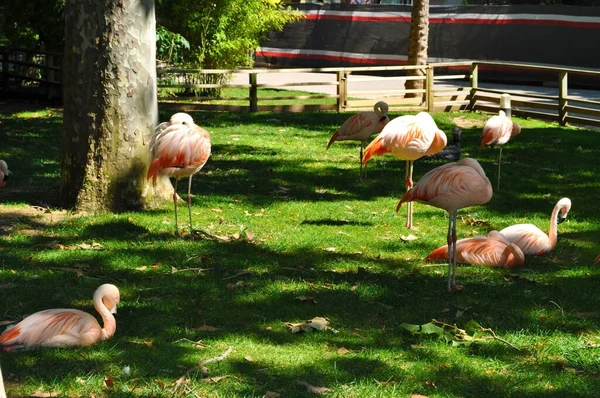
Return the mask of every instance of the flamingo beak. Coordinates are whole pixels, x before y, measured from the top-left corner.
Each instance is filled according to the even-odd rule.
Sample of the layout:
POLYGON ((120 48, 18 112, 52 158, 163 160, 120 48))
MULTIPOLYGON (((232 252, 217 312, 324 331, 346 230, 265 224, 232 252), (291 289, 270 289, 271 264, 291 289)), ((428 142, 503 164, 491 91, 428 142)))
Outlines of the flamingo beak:
POLYGON ((560 224, 566 220, 566 216, 560 216, 558 220, 557 219, 557 224, 560 224))

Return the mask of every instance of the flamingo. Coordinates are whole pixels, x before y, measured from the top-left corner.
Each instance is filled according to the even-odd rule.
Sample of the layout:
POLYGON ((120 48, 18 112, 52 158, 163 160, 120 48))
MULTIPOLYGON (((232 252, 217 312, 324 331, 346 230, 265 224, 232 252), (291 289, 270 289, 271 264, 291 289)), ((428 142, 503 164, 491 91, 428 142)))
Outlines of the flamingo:
POLYGON ((163 122, 156 127, 150 143, 153 159, 147 174, 147 179, 152 178, 153 185, 156 185, 156 179, 159 173, 163 173, 170 177, 174 177, 175 181, 173 197, 175 213, 175 233, 179 236, 177 206, 177 184, 180 178, 189 177, 187 202, 189 215, 190 232, 192 232, 191 191, 192 176, 201 170, 207 161, 211 153, 210 135, 207 131, 195 124, 191 116, 185 113, 177 113, 171 116, 169 122, 163 122))
POLYGON ((567 215, 571 208, 571 200, 568 198, 562 198, 555 205, 550 218, 550 225, 548 235, 533 224, 516 224, 503 229, 500 232, 511 242, 519 246, 525 255, 533 255, 538 256, 550 252, 555 248, 557 240, 557 225, 565 221, 567 215))
MULTIPOLYGON (((457 240, 456 244, 457 262, 472 264, 488 265, 494 267, 499 267, 512 268, 524 264, 524 254, 518 246, 508 241, 500 232, 493 230, 486 236, 478 236, 457 240)), ((448 246, 444 245, 430 252, 425 259, 430 261, 443 260, 448 259, 448 246)))
POLYGON ((116 322, 113 315, 120 300, 119 288, 111 284, 102 284, 95 292, 93 298, 94 307, 100 314, 103 320, 104 327, 101 327, 96 318, 85 312, 74 309, 51 309, 37 312, 27 317, 14 326, 7 329, 0 335, 0 343, 6 351, 44 347, 55 347, 88 346, 102 340, 107 340, 114 335, 116 328, 116 322))
POLYGON ((4 188, 11 173, 8 169, 7 163, 3 160, 0 160, 0 188, 4 188))
POLYGON ((596 264, 600 262, 600 253, 595 259, 593 263, 594 264, 596 264))
POLYGON ((448 163, 433 169, 427 173, 408 191, 404 194, 397 206, 396 211, 398 211, 403 203, 415 201, 426 204, 446 210, 449 215, 449 223, 447 235, 447 240, 449 267, 447 286, 449 292, 462 290, 462 286, 455 284, 457 254, 456 245, 457 241, 456 226, 457 210, 469 206, 486 204, 491 198, 493 193, 491 184, 480 164, 473 158, 464 158, 456 162, 448 163))
MULTIPOLYGON (((378 101, 374 106, 373 111, 362 112, 354 115, 347 119, 330 139, 327 145, 327 150, 335 141, 350 140, 357 140, 361 141, 360 156, 360 178, 363 177, 363 152, 367 139, 374 134, 380 133, 385 126, 390 120, 387 114, 389 108, 387 103, 383 101, 378 101)), ((366 170, 365 168, 364 178, 366 179, 366 170)))
POLYGON ((0 370, 0 398, 6 398, 7 396, 5 391, 3 379, 1 369, 0 370))
POLYGON ((422 156, 422 160, 439 160, 439 159, 451 161, 458 161, 461 156, 461 138, 462 128, 456 127, 452 133, 452 143, 448 143, 445 147, 435 154, 422 156))
MULTIPOLYGON (((412 174, 414 160, 418 159, 425 155, 433 154, 444 148, 447 142, 446 136, 444 132, 438 129, 436 124, 432 117, 426 112, 421 112, 416 115, 407 115, 395 118, 387 124, 378 136, 369 144, 365 150, 363 161, 364 166, 374 154, 381 155, 386 153, 390 153, 394 156, 401 159, 406 160, 406 167, 405 182, 407 191, 411 189, 413 185, 412 174)), ((406 227, 412 230, 412 202, 407 205, 407 220, 406 227)))
POLYGON ((498 115, 492 116, 485 124, 481 136, 481 140, 480 151, 486 146, 500 146, 498 161, 497 191, 500 191, 500 177, 501 163, 502 147, 512 138, 520 133, 521 129, 520 125, 516 122, 512 121, 510 117, 506 115, 505 111, 500 110, 498 115))

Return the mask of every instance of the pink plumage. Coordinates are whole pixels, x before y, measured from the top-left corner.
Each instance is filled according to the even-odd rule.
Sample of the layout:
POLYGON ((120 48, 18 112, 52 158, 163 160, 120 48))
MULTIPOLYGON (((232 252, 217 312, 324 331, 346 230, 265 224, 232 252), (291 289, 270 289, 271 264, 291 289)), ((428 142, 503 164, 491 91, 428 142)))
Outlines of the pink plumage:
MULTIPOLYGON (((418 159, 426 155, 434 154, 442 149, 446 146, 447 140, 445 133, 439 129, 431 116, 425 112, 421 112, 416 115, 407 115, 398 117, 392 120, 386 125, 382 131, 366 148, 363 159, 363 164, 366 164, 373 155, 380 155, 389 153, 396 157, 406 161, 405 185, 408 191, 413 185, 412 177, 414 160, 418 159)), ((412 204, 409 204, 407 210, 407 220, 406 227, 412 230, 412 204)))
POLYGON ((85 312, 74 309, 53 309, 37 312, 27 317, 16 325, 5 330, 0 336, 0 345, 4 346, 4 350, 9 351, 16 349, 29 349, 39 347, 56 347, 87 346, 102 340, 106 340, 113 336, 116 330, 116 322, 113 315, 120 300, 119 288, 111 284, 103 284, 95 292, 93 298, 94 306, 102 318, 104 327, 100 326, 96 318, 85 312))
POLYGON ((177 113, 171 116, 169 122, 163 122, 156 127, 150 145, 153 160, 147 173, 147 179, 152 178, 154 185, 159 172, 175 179, 174 192, 173 196, 175 211, 175 230, 178 235, 177 204, 177 184, 180 178, 189 177, 187 202, 189 211, 190 233, 192 229, 191 204, 191 185, 192 177, 204 166, 211 154, 210 136, 208 132, 195 124, 191 116, 185 113, 177 113))
MULTIPOLYGON (((339 129, 331 137, 327 145, 327 150, 335 141, 352 140, 356 140, 361 141, 360 156, 360 176, 362 179, 363 173, 363 152, 366 141, 371 136, 380 132, 390 120, 387 114, 389 108, 387 103, 380 101, 374 105, 374 110, 356 114, 347 119, 339 129)), ((366 178, 366 169, 365 176, 366 178)))
POLYGON ((445 164, 433 169, 424 175, 401 199, 396 209, 398 211, 403 203, 415 201, 443 209, 449 213, 449 222, 447 238, 449 258, 448 289, 451 292, 462 289, 462 286, 456 285, 455 279, 456 269, 456 218, 458 209, 475 205, 481 205, 487 203, 492 197, 492 189, 491 184, 479 163, 471 158, 465 158, 456 162, 445 164))
POLYGON ((480 150, 487 146, 495 147, 496 146, 500 147, 497 163, 498 163, 497 190, 500 190, 500 180, 502 149, 503 145, 507 143, 512 138, 520 133, 522 127, 516 122, 512 121, 510 117, 506 115, 505 111, 500 110, 498 115, 492 116, 485 124, 482 131, 481 138, 480 150))
POLYGON ((555 205, 551 214, 549 230, 548 234, 542 231, 536 226, 532 224, 516 224, 503 229, 500 232, 511 242, 519 246, 525 255, 541 255, 550 252, 555 248, 557 241, 557 225, 565 220, 571 208, 571 202, 569 198, 562 198, 555 205))
MULTIPOLYGON (((456 241, 457 262, 498 267, 512 268, 524 264, 524 255, 520 248, 516 245, 511 243, 497 231, 492 231, 486 236, 478 236, 461 239, 456 241)), ((425 259, 429 261, 443 260, 448 261, 448 245, 443 245, 429 253, 425 259)))

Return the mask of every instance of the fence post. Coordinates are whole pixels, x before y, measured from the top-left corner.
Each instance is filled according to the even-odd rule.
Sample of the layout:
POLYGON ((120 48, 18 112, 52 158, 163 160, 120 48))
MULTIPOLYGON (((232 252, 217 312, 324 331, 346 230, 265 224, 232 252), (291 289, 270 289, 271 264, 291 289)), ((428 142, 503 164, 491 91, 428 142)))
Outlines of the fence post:
POLYGON ((559 123, 561 126, 565 126, 567 122, 567 118, 568 114, 567 110, 568 100, 568 71, 561 71, 559 74, 559 85, 558 83, 559 91, 559 123))
POLYGON ((250 105, 249 103, 250 112, 257 112, 258 110, 257 81, 257 73, 250 73, 249 76, 249 82, 250 86, 249 91, 249 97, 250 105))
POLYGON ((45 67, 47 84, 46 91, 46 95, 48 100, 52 100, 53 88, 54 88, 55 76, 54 69, 52 68, 54 65, 54 59, 52 54, 46 54, 46 62, 45 67))
POLYGON ((470 112, 475 110, 476 98, 475 98, 478 86, 478 65, 474 63, 471 64, 470 73, 470 82, 471 86, 469 104, 469 108, 470 112))
POLYGON ((430 113, 434 112, 434 68, 428 64, 426 71, 426 99, 428 112, 430 113))
POLYGON ((349 73, 345 71, 337 71, 337 83, 338 81, 337 90, 337 111, 342 113, 345 109, 347 104, 347 87, 348 77, 349 73))

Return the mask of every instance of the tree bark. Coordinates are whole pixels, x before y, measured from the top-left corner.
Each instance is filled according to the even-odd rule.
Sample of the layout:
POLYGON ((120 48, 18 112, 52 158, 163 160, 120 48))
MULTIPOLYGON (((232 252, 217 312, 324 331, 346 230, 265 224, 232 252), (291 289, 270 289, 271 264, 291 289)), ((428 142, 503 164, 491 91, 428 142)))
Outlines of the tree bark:
POLYGON ((157 195, 149 189, 145 175, 150 159, 148 146, 151 132, 158 121, 155 54, 155 15, 154 0, 67 0, 65 11, 65 53, 63 66, 64 110, 63 145, 60 202, 63 207, 92 213, 114 211, 138 210, 151 203, 153 198, 172 194, 171 184, 163 179, 157 195))
MULTIPOLYGON (((409 34, 408 65, 427 65, 428 47, 429 21, 429 0, 414 0, 411 18, 411 25, 409 34)), ((423 89, 424 85, 424 80, 406 80, 406 89, 423 89)), ((426 72, 424 68, 408 71, 408 76, 425 76, 426 72)), ((406 97, 415 97, 422 96, 425 102, 425 93, 407 93, 406 97)))

